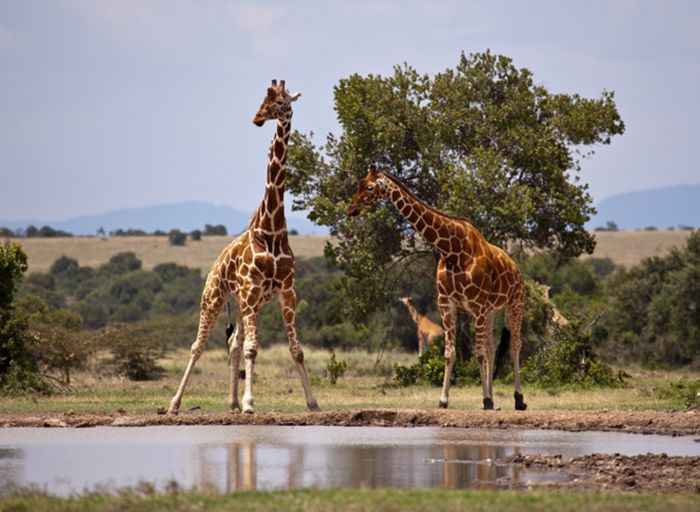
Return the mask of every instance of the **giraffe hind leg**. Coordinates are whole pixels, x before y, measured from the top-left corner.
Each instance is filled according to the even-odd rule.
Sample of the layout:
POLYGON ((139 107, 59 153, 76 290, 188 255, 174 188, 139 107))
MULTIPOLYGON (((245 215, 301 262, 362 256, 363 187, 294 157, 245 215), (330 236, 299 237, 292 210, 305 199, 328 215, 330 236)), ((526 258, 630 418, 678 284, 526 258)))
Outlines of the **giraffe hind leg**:
POLYGON ((521 328, 523 312, 522 305, 516 304, 508 307, 506 320, 510 333, 510 340, 511 358, 513 362, 514 376, 514 392, 515 410, 527 410, 527 404, 525 403, 521 388, 520 375, 520 352, 522 343, 521 340, 521 328))

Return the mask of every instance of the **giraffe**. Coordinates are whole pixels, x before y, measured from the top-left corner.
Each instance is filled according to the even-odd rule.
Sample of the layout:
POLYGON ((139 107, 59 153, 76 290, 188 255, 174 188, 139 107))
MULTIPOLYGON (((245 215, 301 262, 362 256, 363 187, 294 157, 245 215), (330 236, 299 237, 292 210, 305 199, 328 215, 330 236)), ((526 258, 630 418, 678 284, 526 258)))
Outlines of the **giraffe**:
POLYGON ((285 168, 288 141, 291 129, 292 105, 302 94, 289 94, 285 87, 285 81, 272 80, 272 84, 253 120, 254 125, 261 126, 268 120, 276 120, 276 130, 268 153, 266 187, 262 202, 253 215, 246 230, 229 244, 220 254, 208 275, 202 295, 199 326, 196 339, 191 348, 191 356, 178 389, 170 404, 168 414, 177 414, 182 398, 193 368, 204 350, 210 331, 230 295, 237 301, 236 328, 227 340, 229 348, 230 382, 229 402, 232 411, 241 410, 238 398, 239 365, 242 351, 245 361, 245 386, 242 400, 244 413, 252 413, 254 409, 252 382, 258 347, 256 317, 260 308, 277 295, 288 338, 290 353, 298 371, 309 410, 318 411, 319 407, 311 391, 302 348, 297 338, 295 323, 296 297, 294 285, 294 257, 288 241, 283 199, 286 173, 285 168))
POLYGON ((419 345, 419 354, 422 354, 433 342, 436 337, 444 336, 444 329, 435 323, 426 316, 419 313, 411 301, 410 297, 403 297, 398 300, 403 303, 407 308, 411 317, 416 324, 417 328, 417 334, 419 345))
POLYGON ((495 354, 493 323, 495 312, 506 309, 506 322, 511 340, 511 355, 514 366, 515 410, 526 410, 520 383, 519 358, 521 346, 521 326, 524 308, 525 291, 523 278, 515 262, 501 249, 487 242, 481 233, 465 219, 449 216, 419 200, 398 178, 370 166, 368 173, 359 183, 347 212, 350 217, 358 215, 363 209, 382 199, 390 201, 428 244, 432 245, 439 253, 437 276, 438 305, 445 334, 445 372, 439 406, 447 409, 451 376, 455 360, 456 314, 458 309, 466 311, 474 318, 476 331, 475 352, 480 365, 484 409, 494 409, 492 383, 495 354))
POLYGON ((550 306, 552 310, 551 318, 550 319, 551 323, 555 325, 560 328, 569 325, 569 321, 561 312, 552 301, 550 295, 551 287, 544 284, 536 283, 537 289, 538 287, 546 304, 550 306))

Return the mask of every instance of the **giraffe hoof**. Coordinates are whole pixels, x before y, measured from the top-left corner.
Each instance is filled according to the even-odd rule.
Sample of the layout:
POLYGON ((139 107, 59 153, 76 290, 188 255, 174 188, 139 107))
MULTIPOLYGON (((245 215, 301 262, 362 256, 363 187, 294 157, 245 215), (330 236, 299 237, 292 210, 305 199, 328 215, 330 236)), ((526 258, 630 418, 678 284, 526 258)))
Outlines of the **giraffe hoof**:
POLYGON ((172 407, 168 409, 167 414, 167 415, 171 416, 175 416, 178 415, 179 411, 179 408, 174 408, 172 407))
POLYGON ((440 400, 439 403, 439 408, 446 409, 448 408, 448 402, 446 401, 440 400))
POLYGON ((514 393, 515 403, 515 409, 518 410, 523 411, 527 409, 527 405, 524 401, 524 396, 520 393, 516 392, 514 393))
POLYGON ((494 408, 494 404, 492 399, 490 398, 484 398, 483 401, 483 409, 486 410, 493 410, 494 408))
POLYGON ((239 403, 237 402, 234 403, 230 405, 230 410, 232 413, 237 412, 241 412, 241 407, 239 403))
POLYGON ((308 410, 314 412, 320 412, 321 410, 316 400, 313 400, 309 402, 308 401, 307 406, 308 410))

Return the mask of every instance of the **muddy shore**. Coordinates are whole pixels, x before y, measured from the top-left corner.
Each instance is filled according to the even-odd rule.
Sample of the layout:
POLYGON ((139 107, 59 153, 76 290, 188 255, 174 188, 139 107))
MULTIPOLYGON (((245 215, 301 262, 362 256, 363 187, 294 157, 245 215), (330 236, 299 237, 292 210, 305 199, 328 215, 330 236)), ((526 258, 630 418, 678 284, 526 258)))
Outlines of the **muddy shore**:
POLYGON ((611 431, 644 434, 679 435, 700 435, 700 415, 699 411, 671 412, 642 411, 638 412, 602 411, 482 411, 379 409, 333 411, 314 413, 282 413, 266 412, 249 415, 237 413, 207 413, 200 410, 182 412, 177 417, 158 414, 134 416, 125 411, 101 414, 64 413, 46 414, 0 414, 0 427, 79 427, 112 426, 124 427, 160 425, 283 425, 416 427, 421 426, 432 426, 466 428, 495 428, 552 429, 570 431, 611 431))
POLYGON ((519 454, 508 458, 507 462, 528 467, 564 470, 572 477, 570 481, 549 483, 537 485, 559 489, 616 490, 646 492, 681 493, 700 493, 700 457, 670 457, 665 454, 649 454, 633 456, 594 454, 565 460, 560 456, 524 455, 519 454))

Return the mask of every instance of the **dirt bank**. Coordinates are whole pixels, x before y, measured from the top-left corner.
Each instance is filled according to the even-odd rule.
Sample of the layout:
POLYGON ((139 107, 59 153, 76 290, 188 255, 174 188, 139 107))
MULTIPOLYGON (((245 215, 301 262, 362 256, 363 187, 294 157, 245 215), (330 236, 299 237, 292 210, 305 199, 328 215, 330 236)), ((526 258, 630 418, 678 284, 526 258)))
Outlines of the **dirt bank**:
POLYGON ((223 413, 213 414, 200 411, 184 412, 177 416, 169 416, 161 414, 131 416, 126 413, 82 414, 78 413, 9 415, 0 413, 0 427, 81 427, 104 426, 192 425, 240 425, 244 424, 267 425, 382 426, 396 426, 400 427, 433 426, 472 428, 476 427, 509 429, 516 428, 556 429, 570 431, 614 431, 645 434, 684 435, 700 435, 700 413, 696 411, 672 412, 568 411, 480 411, 380 409, 333 411, 314 413, 280 413, 268 412, 249 415, 237 413, 223 413))
POLYGON ((670 457, 664 454, 651 454, 632 456, 594 454, 586 456, 577 457, 567 461, 560 456, 524 455, 514 455, 506 461, 528 467, 553 468, 564 470, 572 476, 571 481, 543 484, 549 487, 604 490, 621 490, 655 492, 681 492, 700 493, 700 457, 670 457))

